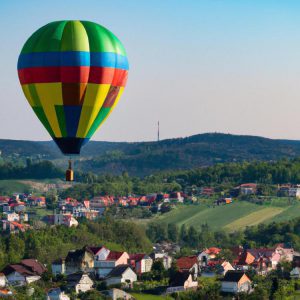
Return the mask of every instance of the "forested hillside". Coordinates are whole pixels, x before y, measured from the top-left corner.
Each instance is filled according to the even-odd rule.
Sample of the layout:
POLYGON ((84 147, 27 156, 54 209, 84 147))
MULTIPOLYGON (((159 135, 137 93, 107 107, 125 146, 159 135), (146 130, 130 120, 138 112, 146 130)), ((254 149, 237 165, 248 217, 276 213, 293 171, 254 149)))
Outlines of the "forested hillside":
MULTIPOLYGON (((226 134, 212 133, 207 133, 184 138, 169 139, 158 142, 140 142, 136 143, 91 141, 82 151, 81 160, 77 163, 76 167, 83 170, 99 173, 108 173, 119 174, 125 171, 132 175, 144 176, 163 170, 189 169, 197 167, 211 165, 220 162, 232 162, 258 160, 272 161, 282 158, 293 158, 300 155, 300 141, 278 140, 274 140, 260 137, 250 136, 242 136, 226 134)), ((62 166, 63 162, 63 157, 53 142, 43 142, 0 140, 0 148, 3 158, 12 157, 24 158, 29 157, 38 159, 43 158, 43 159, 54 160, 58 164, 62 166)))

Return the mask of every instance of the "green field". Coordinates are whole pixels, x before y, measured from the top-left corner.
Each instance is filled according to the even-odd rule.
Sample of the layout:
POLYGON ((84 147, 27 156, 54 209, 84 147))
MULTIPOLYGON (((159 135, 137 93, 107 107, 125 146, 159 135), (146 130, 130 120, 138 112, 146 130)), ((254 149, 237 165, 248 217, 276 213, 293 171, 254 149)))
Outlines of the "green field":
POLYGON ((193 226, 198 229, 200 228, 202 224, 207 224, 214 230, 222 229, 229 230, 243 229, 247 226, 252 226, 257 224, 284 221, 289 220, 300 216, 300 203, 296 202, 295 204, 282 206, 272 205, 259 205, 243 201, 237 201, 232 204, 217 206, 198 204, 200 205, 178 205, 170 212, 155 218, 151 221, 176 224, 180 226, 185 223, 188 226, 193 226))
POLYGON ((232 231, 242 229, 246 227, 247 226, 253 226, 264 222, 269 219, 273 218, 284 211, 285 209, 277 207, 267 207, 249 214, 248 215, 238 219, 229 224, 224 227, 230 231, 232 231))
POLYGON ((8 195, 12 193, 17 192, 21 193, 26 192, 30 190, 30 186, 26 184, 16 180, 0 180, 0 193, 3 195, 8 195))

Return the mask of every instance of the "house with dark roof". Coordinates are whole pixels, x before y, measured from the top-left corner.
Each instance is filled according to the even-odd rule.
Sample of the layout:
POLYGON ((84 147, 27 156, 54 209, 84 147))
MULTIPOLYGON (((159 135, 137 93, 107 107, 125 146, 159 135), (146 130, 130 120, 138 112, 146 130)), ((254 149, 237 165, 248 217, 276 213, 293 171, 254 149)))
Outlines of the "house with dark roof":
POLYGON ((124 284, 128 286, 131 286, 133 282, 137 281, 137 276, 130 266, 126 264, 122 264, 117 266, 111 270, 111 271, 107 276, 105 280, 105 281, 108 286, 113 285, 120 284, 124 284))
POLYGON ((152 267, 153 261, 151 257, 145 254, 141 253, 137 254, 131 254, 130 253, 128 262, 130 266, 134 269, 137 274, 141 274, 143 273, 150 272, 152 267))
POLYGON ((66 274, 71 274, 79 272, 92 272, 94 268, 94 255, 92 251, 87 247, 84 247, 81 249, 69 251, 67 256, 65 260, 65 270, 66 274))
POLYGON ((77 272, 79 273, 69 274, 67 277, 67 288, 70 290, 75 290, 76 294, 80 293, 81 292, 86 292, 92 289, 92 288, 94 284, 93 280, 91 279, 89 275, 82 272, 77 272))
POLYGON ((173 278, 170 279, 170 285, 167 289, 166 293, 170 293, 187 290, 190 289, 197 289, 198 285, 198 281, 193 279, 193 276, 188 272, 180 272, 180 271, 176 273, 173 278))
POLYGON ((5 267, 2 271, 6 277, 9 284, 11 285, 18 286, 22 286, 36 281, 40 279, 42 274, 47 271, 45 267, 35 259, 24 259, 18 264, 11 264, 5 267))
POLYGON ((111 251, 110 251, 106 258, 101 260, 95 260, 94 264, 95 272, 96 276, 100 278, 105 278, 116 266, 121 265, 128 264, 128 262, 129 256, 127 252, 111 251))
POLYGON ((236 294, 241 292, 250 293, 252 290, 252 283, 248 276, 243 271, 229 270, 221 281, 221 292, 227 293, 231 293, 236 294))

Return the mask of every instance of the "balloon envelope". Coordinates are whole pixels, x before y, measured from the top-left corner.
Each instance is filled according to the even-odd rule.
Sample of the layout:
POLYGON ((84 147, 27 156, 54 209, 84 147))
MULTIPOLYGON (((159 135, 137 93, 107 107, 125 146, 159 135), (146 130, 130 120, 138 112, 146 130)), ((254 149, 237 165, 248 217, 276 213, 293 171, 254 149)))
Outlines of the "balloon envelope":
POLYGON ((27 41, 23 47, 18 60, 18 75, 24 93, 30 105, 53 139, 64 154, 79 154, 82 146, 88 142, 91 137, 111 113, 118 102, 126 84, 128 73, 128 62, 125 50, 118 38, 105 28, 95 23, 87 21, 58 21, 47 24, 35 32, 27 41))

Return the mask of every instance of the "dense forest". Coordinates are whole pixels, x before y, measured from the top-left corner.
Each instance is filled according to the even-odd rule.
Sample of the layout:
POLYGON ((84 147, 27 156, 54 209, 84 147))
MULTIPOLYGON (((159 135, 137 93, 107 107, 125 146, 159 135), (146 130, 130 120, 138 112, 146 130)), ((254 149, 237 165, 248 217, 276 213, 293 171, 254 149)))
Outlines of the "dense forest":
MULTIPOLYGON (((164 140, 157 142, 140 142, 136 143, 116 142, 100 142, 92 141, 83 148, 81 155, 82 159, 75 164, 78 170, 89 171, 99 174, 109 173, 118 175, 125 171, 134 176, 146 176, 160 171, 175 170, 184 170, 211 165, 222 162, 237 162, 258 160, 261 161, 272 161, 284 158, 294 158, 300 156, 300 145, 299 141, 280 140, 274 140, 260 137, 250 136, 243 136, 215 133, 206 133, 183 138, 179 138, 164 140)), ((0 140, 0 150, 4 159, 10 159, 25 160, 27 156, 36 159, 42 159, 54 160, 57 165, 61 167, 65 167, 65 159, 53 142, 43 142, 0 140)))

